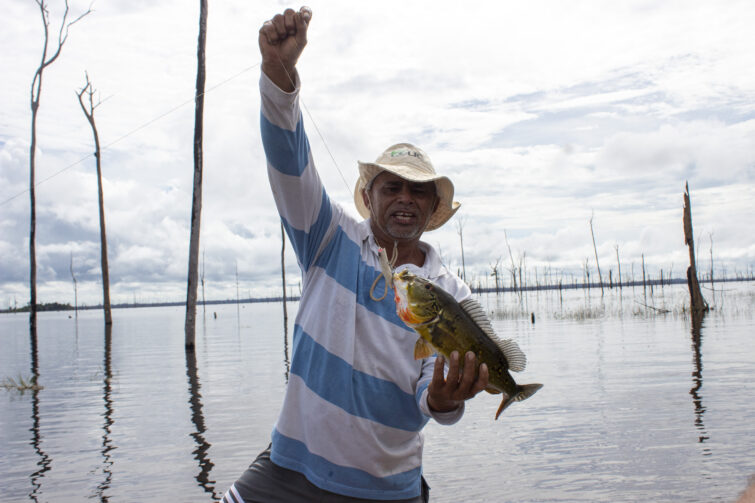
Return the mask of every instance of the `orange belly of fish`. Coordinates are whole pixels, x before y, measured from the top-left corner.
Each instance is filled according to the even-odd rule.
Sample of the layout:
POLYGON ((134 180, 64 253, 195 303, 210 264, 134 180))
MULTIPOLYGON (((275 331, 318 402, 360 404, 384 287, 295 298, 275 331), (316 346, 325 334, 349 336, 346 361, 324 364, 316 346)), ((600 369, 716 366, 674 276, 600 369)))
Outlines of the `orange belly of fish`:
POLYGON ((414 325, 423 322, 419 319, 407 308, 399 308, 397 312, 401 320, 408 324, 414 325))

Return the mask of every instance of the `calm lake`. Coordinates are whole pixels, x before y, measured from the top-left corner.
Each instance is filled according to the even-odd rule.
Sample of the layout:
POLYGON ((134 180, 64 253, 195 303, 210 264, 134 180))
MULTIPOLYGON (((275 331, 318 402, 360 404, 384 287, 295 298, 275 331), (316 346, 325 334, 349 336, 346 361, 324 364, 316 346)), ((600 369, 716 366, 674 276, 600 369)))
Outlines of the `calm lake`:
MULTIPOLYGON (((480 296, 501 336, 516 339, 528 357, 528 369, 514 376, 519 383, 540 382, 546 386, 530 400, 510 406, 496 422, 493 418, 500 398, 484 393, 468 403, 464 419, 451 427, 429 423, 426 429, 425 470, 433 502, 689 502, 734 501, 755 469, 755 282, 717 283, 715 292, 703 291, 714 308, 698 327, 682 309, 687 299, 686 285, 656 287, 652 295, 641 287, 609 290, 530 292, 522 299, 511 293, 480 296)), ((100 311, 46 313, 39 315, 37 365, 42 391, 0 388, 0 502, 156 501, 207 502, 216 501, 268 442, 287 381, 287 359, 281 303, 207 306, 206 315, 199 309, 196 357, 188 359, 183 349, 183 307, 115 309, 112 334, 105 334, 100 311)), ((0 314, 0 382, 31 378, 33 365, 26 314, 0 314)), ((289 302, 289 334, 298 304, 289 302)))

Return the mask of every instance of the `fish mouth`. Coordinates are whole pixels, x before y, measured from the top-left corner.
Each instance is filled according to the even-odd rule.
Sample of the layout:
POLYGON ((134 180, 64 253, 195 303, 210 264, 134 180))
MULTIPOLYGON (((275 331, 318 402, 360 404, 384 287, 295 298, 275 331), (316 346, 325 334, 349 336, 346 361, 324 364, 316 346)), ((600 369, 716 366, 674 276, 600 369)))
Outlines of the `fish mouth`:
POLYGON ((412 311, 408 296, 408 286, 410 273, 406 270, 405 270, 400 273, 394 273, 393 281, 395 296, 395 301, 397 308, 397 314, 402 321, 408 325, 415 325, 422 322, 412 311))
POLYGON ((414 277, 406 268, 399 273, 394 273, 393 281, 395 296, 395 301, 397 309, 397 314, 403 322, 410 326, 414 326, 422 324, 428 320, 418 316, 412 308, 413 305, 409 298, 409 285, 414 277))

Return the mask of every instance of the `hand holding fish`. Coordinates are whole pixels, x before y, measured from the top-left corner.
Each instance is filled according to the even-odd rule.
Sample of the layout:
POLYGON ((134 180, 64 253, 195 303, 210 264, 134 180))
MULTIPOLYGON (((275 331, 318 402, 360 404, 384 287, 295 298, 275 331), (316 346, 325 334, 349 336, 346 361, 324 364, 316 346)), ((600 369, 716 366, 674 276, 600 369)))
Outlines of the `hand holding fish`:
POLYGON ((466 400, 472 398, 488 386, 488 369, 486 364, 482 363, 479 367, 479 373, 475 379, 477 365, 475 363, 476 358, 473 352, 467 352, 465 356, 466 362, 460 372, 459 352, 453 351, 450 357, 448 374, 444 377, 444 366, 445 360, 443 356, 439 355, 435 363, 433 378, 428 388, 428 404, 431 409, 437 412, 449 412, 456 409, 466 400))
POLYGON ((508 371, 523 371, 527 362, 525 355, 513 340, 502 340, 497 337, 487 316, 477 301, 470 297, 460 302, 439 286, 404 269, 393 275, 393 284, 397 313, 402 321, 417 332, 419 336, 414 349, 414 359, 426 358, 438 353, 432 381, 428 389, 428 405, 435 411, 450 411, 483 389, 490 393, 503 395, 501 403, 496 413, 496 420, 511 403, 527 399, 543 386, 538 383, 518 385, 508 371), (447 377, 443 378, 443 355, 449 359, 449 371, 447 377), (459 376, 459 353, 464 353, 467 359, 459 376), (477 368, 475 359, 480 360, 479 375, 475 380, 477 368))
POLYGON ((309 7, 303 6, 298 12, 291 9, 286 9, 283 14, 278 14, 263 24, 259 31, 259 45, 262 58, 261 69, 278 87, 285 91, 290 92, 294 90, 293 76, 298 59, 307 43, 307 29, 313 13, 309 7))

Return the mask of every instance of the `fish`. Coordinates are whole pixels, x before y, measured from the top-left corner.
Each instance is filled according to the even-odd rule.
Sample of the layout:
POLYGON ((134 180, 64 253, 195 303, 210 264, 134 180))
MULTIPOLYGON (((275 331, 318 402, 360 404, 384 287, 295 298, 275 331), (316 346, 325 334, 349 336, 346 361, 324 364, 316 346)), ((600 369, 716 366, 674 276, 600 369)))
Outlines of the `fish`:
POLYGON ((407 268, 394 274, 392 278, 397 314, 404 323, 419 334, 414 350, 414 359, 427 358, 438 352, 449 359, 453 350, 464 356, 470 350, 476 355, 478 364, 485 363, 489 371, 489 383, 486 391, 493 394, 503 393, 503 398, 495 416, 496 421, 505 409, 514 402, 525 400, 537 392, 543 385, 539 383, 519 385, 508 371, 522 372, 526 366, 526 357, 515 341, 500 339, 495 333, 490 322, 481 305, 473 297, 457 302, 453 296, 434 283, 411 273, 407 268))

